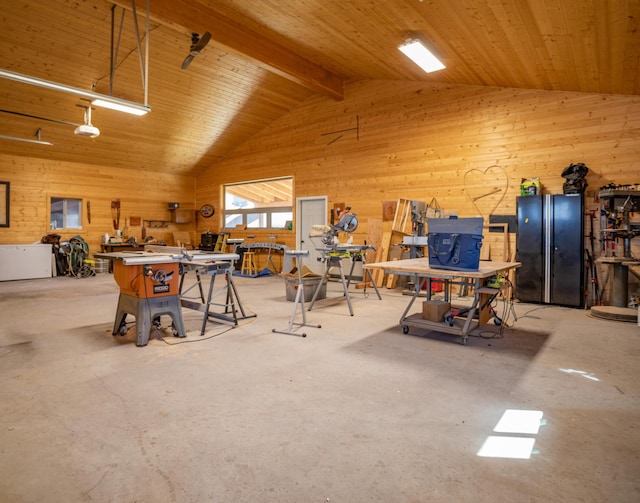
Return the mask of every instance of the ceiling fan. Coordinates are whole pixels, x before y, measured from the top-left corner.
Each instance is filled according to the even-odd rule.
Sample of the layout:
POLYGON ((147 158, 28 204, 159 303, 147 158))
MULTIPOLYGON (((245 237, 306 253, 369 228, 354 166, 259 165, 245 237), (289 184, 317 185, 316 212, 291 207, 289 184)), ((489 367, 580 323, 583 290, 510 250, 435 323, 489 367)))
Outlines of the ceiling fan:
POLYGON ((192 33, 192 43, 190 47, 190 52, 183 62, 181 68, 186 69, 189 65, 195 56, 199 55, 202 50, 208 43, 212 35, 208 32, 206 32, 201 36, 196 33, 192 33))

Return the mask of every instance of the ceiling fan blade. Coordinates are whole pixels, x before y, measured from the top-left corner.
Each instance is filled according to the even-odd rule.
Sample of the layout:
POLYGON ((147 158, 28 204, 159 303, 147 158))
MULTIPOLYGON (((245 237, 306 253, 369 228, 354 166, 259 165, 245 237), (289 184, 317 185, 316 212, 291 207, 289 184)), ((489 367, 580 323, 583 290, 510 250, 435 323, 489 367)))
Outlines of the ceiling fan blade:
POLYGON ((186 69, 189 65, 195 56, 199 55, 201 50, 206 46, 211 38, 211 34, 208 32, 206 32, 199 38, 197 33, 193 33, 192 38, 192 43, 189 54, 185 59, 182 64, 181 68, 186 69))
POLYGON ((207 45, 211 38, 211 36, 210 32, 205 32, 199 39, 197 43, 193 45, 191 50, 199 53, 203 48, 207 45))
POLYGON ((193 59, 195 57, 192 55, 188 55, 183 62, 181 66, 181 69, 186 69, 189 65, 193 59))

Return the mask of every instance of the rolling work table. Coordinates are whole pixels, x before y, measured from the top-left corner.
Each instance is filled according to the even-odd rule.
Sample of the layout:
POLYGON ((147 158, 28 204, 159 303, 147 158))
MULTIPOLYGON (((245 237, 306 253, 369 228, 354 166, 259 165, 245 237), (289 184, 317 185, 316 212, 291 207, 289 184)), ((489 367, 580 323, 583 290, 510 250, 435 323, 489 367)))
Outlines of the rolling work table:
POLYGON ((504 262, 480 261, 478 269, 469 271, 456 271, 431 268, 427 257, 367 264, 365 268, 382 270, 386 273, 411 277, 415 288, 410 301, 400 319, 399 323, 405 334, 409 332, 409 327, 415 327, 433 331, 462 336, 462 343, 466 344, 468 334, 473 330, 487 323, 492 316, 490 305, 491 300, 506 286, 495 288, 486 286, 489 279, 499 274, 507 276, 510 271, 520 267, 520 262, 504 262), (451 286, 455 284, 467 284, 472 281, 474 289, 474 297, 471 306, 460 309, 452 308, 451 313, 460 313, 450 317, 450 322, 440 322, 427 320, 422 318, 422 313, 409 314, 414 302, 419 296, 422 285, 426 282, 426 300, 431 300, 433 279, 444 282, 444 289, 445 301, 450 301, 451 286))
MULTIPOLYGON (((174 247, 146 246, 144 251, 124 251, 108 253, 96 253, 95 257, 112 260, 114 278, 120 289, 117 311, 112 333, 114 335, 123 335, 127 333, 126 321, 127 313, 136 317, 136 346, 147 346, 150 329, 163 314, 171 317, 173 334, 178 337, 186 337, 181 308, 185 307, 204 311, 203 330, 209 317, 214 315, 210 312, 214 274, 233 272, 233 262, 239 258, 236 253, 218 253, 174 247), (184 306, 181 297, 182 278, 186 270, 199 270, 203 274, 212 275, 208 298, 205 301, 199 278, 197 283, 200 289, 202 303, 197 306, 193 303, 184 306)), ((236 324, 237 320, 235 313, 237 296, 234 296, 231 306, 236 324)))

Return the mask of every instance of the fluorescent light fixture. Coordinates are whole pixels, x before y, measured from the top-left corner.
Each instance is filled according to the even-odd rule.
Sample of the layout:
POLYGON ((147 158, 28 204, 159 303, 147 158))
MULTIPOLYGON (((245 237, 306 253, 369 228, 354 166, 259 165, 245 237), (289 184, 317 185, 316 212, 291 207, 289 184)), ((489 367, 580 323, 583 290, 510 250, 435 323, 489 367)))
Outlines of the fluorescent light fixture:
POLYGON ((423 44, 420 40, 414 39, 407 39, 404 44, 399 45, 398 48, 401 51, 415 63, 422 68, 425 72, 429 73, 446 68, 444 64, 435 57, 423 44))
POLYGON ((2 69, 0 69, 0 78, 4 78, 27 84, 43 87, 48 89, 67 93, 91 100, 94 105, 99 106, 108 106, 113 109, 137 115, 143 115, 149 112, 151 109, 148 105, 132 102, 118 98, 77 88, 70 86, 49 81, 2 69), (95 102, 101 100, 101 105, 95 102))
POLYGON ((26 138, 16 137, 12 136, 0 135, 0 139, 10 140, 17 141, 32 143, 44 145, 54 145, 51 143, 46 141, 30 139, 26 138))
POLYGON ((0 135, 0 139, 12 140, 45 145, 54 145, 50 142, 44 141, 41 138, 41 127, 35 133, 36 140, 24 138, 4 135, 0 135))
POLYGON ((140 105, 115 98, 110 98, 109 100, 102 98, 92 100, 92 105, 140 116, 144 115, 150 111, 149 106, 140 105))

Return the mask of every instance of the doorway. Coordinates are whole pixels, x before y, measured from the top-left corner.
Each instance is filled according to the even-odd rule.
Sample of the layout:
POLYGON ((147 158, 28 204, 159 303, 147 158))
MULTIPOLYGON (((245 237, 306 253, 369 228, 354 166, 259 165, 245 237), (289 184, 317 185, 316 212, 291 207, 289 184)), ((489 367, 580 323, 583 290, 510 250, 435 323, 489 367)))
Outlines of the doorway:
POLYGON ((327 225, 328 200, 327 196, 310 197, 296 198, 296 249, 303 250, 307 250, 311 253, 305 263, 315 274, 324 274, 324 264, 320 261, 322 258, 322 254, 316 250, 316 246, 321 246, 320 238, 315 238, 311 239, 309 235, 313 225, 327 225))

